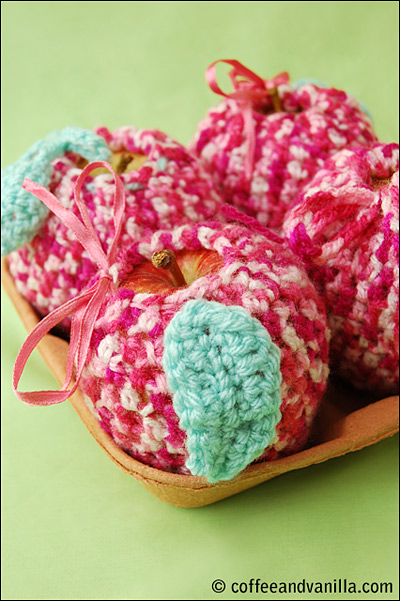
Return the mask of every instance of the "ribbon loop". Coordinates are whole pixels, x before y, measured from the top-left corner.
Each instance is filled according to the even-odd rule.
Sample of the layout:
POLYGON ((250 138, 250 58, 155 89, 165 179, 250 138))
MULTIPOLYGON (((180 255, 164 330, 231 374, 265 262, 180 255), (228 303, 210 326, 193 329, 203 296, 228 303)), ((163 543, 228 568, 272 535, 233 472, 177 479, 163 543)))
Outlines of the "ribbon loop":
POLYGON ((107 294, 115 288, 115 279, 112 270, 116 257, 125 207, 125 192, 121 178, 116 174, 110 164, 102 161, 96 161, 86 166, 76 182, 74 191, 75 201, 80 213, 82 221, 68 209, 67 210, 50 191, 28 179, 24 180, 23 187, 38 198, 71 229, 88 253, 90 258, 99 268, 98 278, 94 284, 53 311, 40 321, 30 333, 19 351, 14 367, 13 380, 13 391, 19 399, 30 405, 48 405, 62 402, 69 398, 77 389, 85 364, 95 323, 107 294), (72 313, 72 323, 64 384, 60 391, 44 391, 22 392, 17 389, 23 370, 30 355, 42 338, 54 327, 72 313), (80 195, 82 186, 91 171, 100 167, 108 169, 114 175, 115 189, 113 221, 115 230, 114 237, 106 254, 91 222, 88 211, 80 195), (76 377, 73 383, 74 364, 76 364, 76 377))
POLYGON ((286 72, 282 72, 270 80, 262 78, 252 71, 236 60, 220 59, 212 63, 206 70, 206 79, 209 86, 212 91, 224 97, 236 100, 241 100, 247 102, 252 102, 265 99, 271 96, 271 91, 280 85, 289 83, 289 74, 286 72), (216 73, 216 65, 219 63, 224 63, 233 67, 229 72, 229 76, 233 85, 234 91, 228 94, 223 91, 217 82, 216 73))
POLYGON ((261 110, 267 108, 270 103, 274 108, 277 96, 276 88, 280 85, 289 83, 289 73, 283 72, 269 80, 263 79, 255 73, 236 60, 222 59, 213 62, 206 70, 206 80, 210 88, 213 92, 226 98, 236 101, 242 113, 244 122, 244 129, 247 140, 247 151, 245 161, 245 172, 247 179, 250 179, 253 171, 254 163, 255 139, 255 126, 252 111, 254 106, 258 105, 261 110), (216 71, 216 65, 219 63, 224 63, 229 65, 233 68, 229 71, 229 76, 233 86, 234 91, 228 94, 223 91, 217 82, 216 71))

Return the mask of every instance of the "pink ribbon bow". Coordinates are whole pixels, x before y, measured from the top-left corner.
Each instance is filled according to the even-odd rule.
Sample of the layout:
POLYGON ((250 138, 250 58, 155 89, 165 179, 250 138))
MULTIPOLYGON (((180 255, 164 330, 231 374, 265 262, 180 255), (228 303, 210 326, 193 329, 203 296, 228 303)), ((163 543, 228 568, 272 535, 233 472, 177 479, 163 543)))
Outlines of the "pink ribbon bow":
POLYGON ((255 126, 252 113, 253 106, 258 104, 262 108, 271 102, 274 106, 274 100, 277 96, 276 88, 280 85, 289 83, 289 74, 286 72, 282 72, 270 80, 265 80, 236 60, 221 60, 213 61, 206 71, 206 80, 211 90, 215 93, 229 99, 237 101, 243 116, 244 122, 244 128, 247 139, 247 152, 245 162, 245 172, 247 179, 251 179, 254 163, 255 141, 255 126), (215 66, 219 63, 225 63, 234 67, 229 71, 229 76, 234 87, 234 91, 228 94, 223 91, 218 84, 216 78, 216 71, 215 66))
POLYGON ((19 399, 30 405, 48 405, 62 402, 67 399, 76 391, 86 360, 95 323, 102 305, 108 293, 116 289, 111 269, 115 262, 125 207, 125 193, 122 181, 109 164, 101 160, 87 165, 80 175, 75 186, 75 201, 79 209, 82 221, 62 205, 50 191, 28 179, 24 180, 23 187, 37 197, 71 229, 88 253, 91 259, 99 268, 99 278, 92 286, 53 311, 40 321, 27 337, 19 352, 14 366, 13 381, 14 392, 19 399), (28 358, 43 336, 70 314, 73 314, 65 380, 60 391, 45 391, 23 392, 17 390, 19 381, 28 358), (115 193, 113 218, 115 229, 115 235, 107 253, 105 253, 91 222, 87 209, 80 197, 81 187, 90 172, 100 167, 107 168, 114 176, 116 189, 115 193), (74 366, 76 360, 76 377, 72 388, 68 389, 72 381, 74 366))

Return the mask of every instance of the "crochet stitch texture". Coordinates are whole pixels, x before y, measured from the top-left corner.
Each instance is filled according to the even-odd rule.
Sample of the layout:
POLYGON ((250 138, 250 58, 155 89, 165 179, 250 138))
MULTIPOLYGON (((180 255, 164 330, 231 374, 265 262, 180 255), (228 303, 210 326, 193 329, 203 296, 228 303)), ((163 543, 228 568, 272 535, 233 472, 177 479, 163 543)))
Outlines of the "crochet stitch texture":
POLYGON ((222 267, 182 288, 177 288, 170 293, 148 294, 122 288, 108 299, 95 325, 87 363, 80 384, 87 403, 101 425, 122 449, 144 463, 163 470, 189 474, 185 464, 188 459, 186 432, 181 428, 163 366, 165 348, 164 333, 173 318, 193 299, 203 299, 231 307, 241 307, 267 330, 274 345, 280 348, 282 381, 280 389, 282 418, 277 425, 274 438, 258 459, 272 460, 300 449, 305 443, 327 381, 329 335, 324 308, 304 270, 287 247, 241 226, 214 224, 184 225, 172 231, 162 230, 126 250, 118 259, 120 284, 138 266, 155 252, 167 247, 173 251, 209 249, 218 252, 223 262, 222 267))
POLYGON ((287 217, 284 228, 294 252, 304 259, 310 275, 319 290, 326 305, 332 334, 331 355, 334 369, 358 387, 365 388, 380 394, 390 394, 398 391, 399 373, 399 150, 398 144, 376 144, 370 149, 342 150, 327 161, 323 169, 319 171, 302 196, 299 203, 287 217))
POLYGON ((106 160, 110 157, 110 152, 103 138, 85 129, 74 127, 67 127, 61 130, 54 131, 43 140, 38 141, 15 163, 2 170, 1 185, 1 255, 5 255, 30 241, 39 231, 49 211, 45 205, 21 187, 25 177, 46 187, 50 182, 52 171, 52 161, 66 152, 70 151, 80 154, 89 161, 106 160))
POLYGON ((167 385, 173 396, 173 407, 179 418, 180 428, 186 432, 188 458, 186 465, 192 475, 205 476, 211 482, 231 479, 262 453, 274 439, 276 426, 282 416, 279 410, 281 402, 280 392, 282 377, 280 370, 280 350, 272 341, 267 331, 257 319, 251 317, 242 307, 226 306, 216 302, 200 299, 188 301, 173 318, 165 330, 164 343, 163 365, 167 378, 167 385))
POLYGON ((356 146, 368 146, 377 141, 371 122, 356 100, 344 92, 331 88, 322 88, 314 84, 308 83, 295 88, 290 84, 281 84, 277 88, 282 110, 275 113, 272 108, 261 113, 254 105, 252 113, 255 132, 255 148, 253 173, 250 180, 246 177, 244 166, 248 142, 245 133, 244 120, 239 103, 231 99, 224 100, 210 110, 198 127, 190 147, 205 162, 223 193, 226 200, 247 214, 257 218, 261 224, 274 228, 281 228, 286 212, 295 204, 297 195, 323 165, 325 159, 342 148, 356 146))
MULTIPOLYGON (((138 130, 130 126, 119 128, 112 134, 105 128, 96 129, 96 137, 108 145, 107 152, 125 151, 147 155, 147 160, 138 170, 120 174, 126 191, 126 215, 120 240, 121 248, 162 227, 170 227, 211 218, 222 202, 211 181, 200 162, 179 144, 158 130, 138 130)), ((50 214, 33 240, 8 256, 8 265, 18 290, 43 317, 48 313, 79 293, 95 277, 97 269, 73 233, 55 215, 50 214)), ((84 183, 82 193, 91 221, 106 252, 114 235, 112 216, 115 185, 112 174, 108 173, 95 175, 84 183)), ((65 206, 78 216, 78 210, 74 201, 74 186, 81 172, 81 157, 75 154, 67 153, 53 162, 50 189, 65 206)), ((71 321, 64 320, 63 327, 68 330, 71 321)))

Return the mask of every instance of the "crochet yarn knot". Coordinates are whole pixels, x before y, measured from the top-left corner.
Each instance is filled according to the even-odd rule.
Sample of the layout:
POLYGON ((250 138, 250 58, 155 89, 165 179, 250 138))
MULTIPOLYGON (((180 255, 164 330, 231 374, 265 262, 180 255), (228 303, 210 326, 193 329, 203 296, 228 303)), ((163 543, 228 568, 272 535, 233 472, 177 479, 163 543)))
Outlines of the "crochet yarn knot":
POLYGON ((116 263, 107 268, 104 268, 100 269, 99 274, 99 279, 108 280, 109 280, 111 284, 111 288, 114 290, 116 289, 118 280, 119 278, 118 271, 118 267, 116 263))

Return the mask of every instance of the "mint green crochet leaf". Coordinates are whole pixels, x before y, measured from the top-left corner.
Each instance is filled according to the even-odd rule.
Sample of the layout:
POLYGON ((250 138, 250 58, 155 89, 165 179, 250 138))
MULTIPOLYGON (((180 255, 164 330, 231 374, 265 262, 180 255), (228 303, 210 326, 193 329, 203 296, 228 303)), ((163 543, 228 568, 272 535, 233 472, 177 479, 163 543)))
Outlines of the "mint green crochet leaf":
POLYGON ((45 187, 49 186, 51 175, 51 162, 58 157, 62 156, 66 151, 72 151, 82 156, 90 162, 100 160, 108 160, 111 153, 102 137, 88 130, 75 127, 67 127, 61 130, 54 131, 43 140, 37 142, 16 162, 2 170, 1 177, 1 254, 4 255, 26 244, 37 234, 49 212, 48 208, 36 197, 22 188, 23 180, 27 178, 45 187))
POLYGON ((228 306, 212 301, 197 299, 188 301, 173 318, 165 330, 164 343, 163 365, 167 378, 167 385, 173 396, 174 409, 180 420, 180 426, 187 434, 186 444, 188 455, 186 466, 193 475, 205 476, 210 483, 231 479, 262 454, 274 439, 277 425, 280 420, 281 391, 280 350, 272 341, 268 332, 257 319, 250 316, 244 308, 237 306, 228 306))

